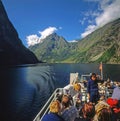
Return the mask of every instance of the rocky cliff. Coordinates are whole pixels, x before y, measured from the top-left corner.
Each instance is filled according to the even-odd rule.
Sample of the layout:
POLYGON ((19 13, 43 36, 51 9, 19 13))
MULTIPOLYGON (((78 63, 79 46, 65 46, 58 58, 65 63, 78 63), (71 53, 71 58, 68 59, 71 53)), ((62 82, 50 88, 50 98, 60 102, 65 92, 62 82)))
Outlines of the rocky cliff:
POLYGON ((9 19, 2 3, 1 0, 0 1, 0 65, 11 65, 26 64, 30 64, 37 63, 38 61, 35 55, 24 46, 18 36, 18 34, 14 27, 13 26, 9 19))

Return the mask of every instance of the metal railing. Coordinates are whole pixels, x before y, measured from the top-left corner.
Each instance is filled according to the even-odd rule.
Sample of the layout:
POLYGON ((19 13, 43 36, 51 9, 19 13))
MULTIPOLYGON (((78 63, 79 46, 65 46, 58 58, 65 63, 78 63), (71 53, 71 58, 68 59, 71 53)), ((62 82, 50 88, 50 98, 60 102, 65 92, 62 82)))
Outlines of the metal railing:
MULTIPOLYGON (((48 100, 40 111, 37 115, 33 121, 41 121, 44 115, 48 113, 49 113, 49 108, 52 101, 56 99, 57 95, 58 94, 63 93, 63 88, 57 88, 52 94, 48 100)), ((98 90, 103 90, 105 95, 105 99, 106 99, 111 96, 113 89, 108 89, 106 86, 105 88, 101 88, 98 90)), ((81 97, 82 95, 82 100, 81 100, 83 103, 88 101, 87 94, 87 88, 83 87, 85 88, 81 90, 81 95, 82 93, 81 97)), ((79 83, 83 84, 83 81, 81 81, 85 78, 83 77, 90 77, 91 73, 90 74, 84 75, 81 76, 81 79, 79 83)), ((72 81, 74 81, 73 79, 72 81)))
MULTIPOLYGON (((46 103, 37 115, 33 121, 41 121, 42 119, 45 114, 49 113, 49 108, 52 101, 56 99, 58 93, 59 95, 59 92, 62 92, 63 88, 57 88, 52 94, 46 103)), ((83 103, 88 101, 87 96, 87 90, 85 89, 81 92, 82 96, 82 101, 81 99, 82 103, 83 103)), ((114 89, 110 89, 106 88, 107 89, 101 89, 105 91, 105 99, 106 99, 111 96, 111 94, 107 94, 107 93, 112 91, 114 89)))
MULTIPOLYGON (((41 121, 42 119, 45 114, 49 113, 49 108, 52 101, 56 99, 57 95, 58 94, 63 91, 63 88, 57 88, 52 94, 48 100, 40 111, 37 115, 33 121, 41 121)), ((81 101, 84 102, 87 100, 87 95, 86 90, 83 90, 82 93, 82 97, 83 97, 85 98, 81 101)))
POLYGON ((57 88, 52 94, 46 103, 37 115, 33 121, 41 121, 44 115, 49 112, 49 108, 50 104, 54 99, 55 101, 56 96, 61 89, 62 91, 62 88, 57 88))

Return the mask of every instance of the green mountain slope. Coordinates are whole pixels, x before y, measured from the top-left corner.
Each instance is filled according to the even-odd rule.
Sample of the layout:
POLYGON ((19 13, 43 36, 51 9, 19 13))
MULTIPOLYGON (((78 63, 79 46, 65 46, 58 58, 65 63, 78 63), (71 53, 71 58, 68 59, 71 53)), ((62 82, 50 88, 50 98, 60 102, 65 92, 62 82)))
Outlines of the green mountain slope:
POLYGON ((119 63, 120 61, 119 51, 120 45, 120 19, 118 19, 114 21, 95 31, 91 34, 78 43, 78 48, 79 48, 77 53, 80 55, 77 59, 76 57, 76 61, 81 62, 99 62, 101 61, 105 63, 119 63))
POLYGON ((102 62, 107 63, 120 63, 120 19, 118 19, 100 28, 89 35, 83 39, 75 43, 68 43, 64 38, 59 36, 56 34, 50 35, 44 39, 43 43, 40 43, 31 47, 30 48, 31 52, 32 50, 38 58, 40 60, 47 62, 51 62, 70 63, 91 63, 95 62, 98 63, 102 61, 102 62))
POLYGON ((30 47, 30 51, 31 49, 35 54, 39 60, 43 60, 45 62, 52 62, 50 63, 57 62, 61 62, 65 60, 66 58, 70 56, 71 51, 68 50, 72 48, 73 48, 74 44, 71 45, 71 44, 67 42, 64 38, 59 36, 55 33, 51 35, 50 35, 43 40, 43 42, 36 45, 30 47))

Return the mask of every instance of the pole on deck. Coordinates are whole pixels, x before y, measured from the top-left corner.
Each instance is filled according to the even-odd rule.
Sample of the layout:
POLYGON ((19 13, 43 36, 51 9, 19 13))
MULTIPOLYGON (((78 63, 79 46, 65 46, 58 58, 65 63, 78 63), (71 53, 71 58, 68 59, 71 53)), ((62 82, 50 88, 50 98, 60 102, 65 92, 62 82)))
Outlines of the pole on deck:
POLYGON ((101 62, 99 67, 101 75, 101 80, 103 80, 103 66, 102 62, 101 62))

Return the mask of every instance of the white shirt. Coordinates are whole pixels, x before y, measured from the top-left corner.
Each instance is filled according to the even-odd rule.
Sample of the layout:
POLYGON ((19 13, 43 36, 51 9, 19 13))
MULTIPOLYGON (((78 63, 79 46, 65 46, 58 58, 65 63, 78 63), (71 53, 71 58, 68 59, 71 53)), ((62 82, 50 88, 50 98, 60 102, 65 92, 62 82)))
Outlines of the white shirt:
POLYGON ((74 88, 72 84, 70 84, 66 86, 63 88, 63 94, 70 95, 71 95, 71 96, 73 99, 74 106, 76 104, 76 100, 79 99, 81 100, 82 97, 80 91, 78 91, 74 90, 74 88))

